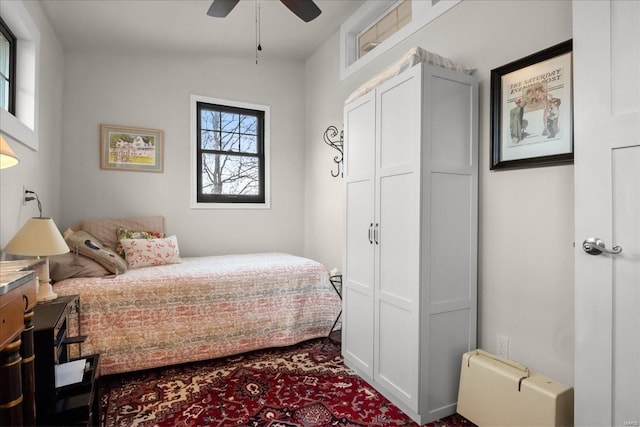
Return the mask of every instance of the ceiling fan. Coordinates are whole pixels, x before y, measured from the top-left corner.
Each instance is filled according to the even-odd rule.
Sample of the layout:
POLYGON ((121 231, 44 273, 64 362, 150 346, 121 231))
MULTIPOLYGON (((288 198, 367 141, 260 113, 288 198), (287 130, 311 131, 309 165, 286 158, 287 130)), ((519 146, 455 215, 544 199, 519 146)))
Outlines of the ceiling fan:
MULTIPOLYGON (((309 22, 321 14, 319 7, 315 4, 313 0, 279 0, 296 15, 305 22, 309 22)), ((226 17, 237 4, 241 0, 214 0, 208 10, 207 15, 215 17, 226 17)))

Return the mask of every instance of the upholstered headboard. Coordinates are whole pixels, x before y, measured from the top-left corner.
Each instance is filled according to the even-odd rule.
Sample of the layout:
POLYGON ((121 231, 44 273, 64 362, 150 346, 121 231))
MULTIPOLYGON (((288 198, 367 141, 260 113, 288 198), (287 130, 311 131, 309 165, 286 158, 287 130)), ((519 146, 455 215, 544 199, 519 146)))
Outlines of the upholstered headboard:
POLYGON ((127 218, 89 219, 80 221, 72 225, 64 234, 65 239, 71 250, 71 253, 49 257, 50 263, 50 276, 56 282, 67 278, 80 277, 101 277, 112 273, 121 274, 127 270, 127 261, 116 253, 117 241, 117 230, 121 228, 129 230, 143 230, 149 232, 164 233, 164 216, 146 216, 127 218), (86 248, 88 242, 93 243, 95 247, 91 249, 86 248))
POLYGON ((71 226, 71 230, 76 231, 82 230, 101 240, 105 246, 115 250, 117 243, 117 238, 116 233, 119 228, 123 228, 133 230, 143 230, 164 233, 164 216, 146 216, 144 217, 138 217, 114 219, 115 218, 101 219, 85 219, 71 226))

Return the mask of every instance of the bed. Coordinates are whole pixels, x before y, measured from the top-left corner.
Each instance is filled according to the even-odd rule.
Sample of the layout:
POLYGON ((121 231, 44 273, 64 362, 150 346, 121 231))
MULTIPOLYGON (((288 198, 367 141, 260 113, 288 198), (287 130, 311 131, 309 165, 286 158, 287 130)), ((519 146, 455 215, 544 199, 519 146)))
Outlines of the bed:
MULTIPOLYGON (((80 310, 79 321, 81 333, 88 338, 82 346, 82 355, 101 353, 101 374, 114 374, 215 358, 265 348, 291 345, 309 339, 326 336, 340 310, 340 300, 328 279, 328 273, 320 263, 306 258, 283 253, 258 253, 223 256, 185 257, 159 265, 142 265, 117 274, 106 269, 108 274, 97 274, 87 277, 86 265, 83 271, 54 283, 54 291, 59 295, 80 294, 80 310)), ((80 233, 91 238, 90 246, 101 246, 102 251, 115 251, 120 242, 140 244, 163 242, 163 238, 151 237, 117 240, 115 231, 123 229, 163 233, 164 221, 162 217, 82 221, 64 233, 72 253, 66 256, 86 264, 89 257, 82 255, 69 235, 80 233)), ((52 260, 52 277, 59 272, 56 260, 52 260)))

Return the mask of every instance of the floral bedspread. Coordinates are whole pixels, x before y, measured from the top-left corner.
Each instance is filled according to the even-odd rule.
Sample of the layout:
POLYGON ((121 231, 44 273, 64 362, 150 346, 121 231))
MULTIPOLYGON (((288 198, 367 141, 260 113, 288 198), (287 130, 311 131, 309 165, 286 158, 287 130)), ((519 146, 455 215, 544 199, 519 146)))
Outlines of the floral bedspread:
POLYGON ((280 253, 183 258, 183 263, 132 269, 116 277, 66 279, 55 284, 54 289, 59 295, 80 294, 80 334, 89 336, 82 346, 82 355, 101 353, 101 374, 112 374, 209 359, 270 347, 286 346, 327 334, 340 310, 340 301, 328 279, 328 274, 320 263, 309 259, 280 253))

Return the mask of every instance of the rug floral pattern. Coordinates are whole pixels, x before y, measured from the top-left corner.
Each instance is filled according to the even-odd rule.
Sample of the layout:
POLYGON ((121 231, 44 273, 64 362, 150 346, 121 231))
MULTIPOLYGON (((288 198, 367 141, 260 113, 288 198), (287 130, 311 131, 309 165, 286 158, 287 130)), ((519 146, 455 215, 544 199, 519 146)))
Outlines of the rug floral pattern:
POLYGON ((333 426, 340 427, 373 426, 417 426, 412 420, 343 365, 339 347, 328 340, 321 339, 282 349, 264 350, 222 359, 138 373, 104 377, 101 382, 100 411, 100 423, 106 427, 143 426, 220 426, 285 427, 333 426))

